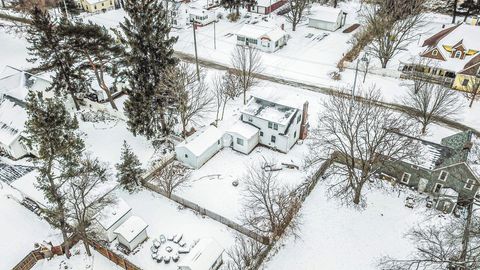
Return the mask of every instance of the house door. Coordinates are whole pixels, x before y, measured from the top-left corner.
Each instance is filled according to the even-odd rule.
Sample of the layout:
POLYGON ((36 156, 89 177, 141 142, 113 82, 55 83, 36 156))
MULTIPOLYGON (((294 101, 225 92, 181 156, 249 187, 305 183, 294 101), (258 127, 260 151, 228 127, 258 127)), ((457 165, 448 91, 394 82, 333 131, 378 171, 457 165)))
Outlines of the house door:
POLYGON ((418 191, 420 192, 424 192, 426 189, 428 182, 428 180, 423 178, 420 178, 420 180, 418 186, 418 191))

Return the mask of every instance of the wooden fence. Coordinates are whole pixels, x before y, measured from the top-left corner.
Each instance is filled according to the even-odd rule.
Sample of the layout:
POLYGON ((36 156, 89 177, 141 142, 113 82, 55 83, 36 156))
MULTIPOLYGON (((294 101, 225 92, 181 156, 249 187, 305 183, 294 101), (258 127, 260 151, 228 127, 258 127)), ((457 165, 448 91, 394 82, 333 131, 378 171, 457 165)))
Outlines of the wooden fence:
POLYGON ((38 261, 44 259, 43 254, 39 251, 31 251, 28 255, 23 258, 16 266, 11 269, 14 270, 29 270, 33 268, 38 261))
POLYGON ((140 268, 118 254, 103 246, 95 242, 91 241, 90 244, 95 250, 108 259, 117 265, 121 267, 126 270, 141 270, 141 268, 140 268))
MULTIPOLYGON (((255 232, 244 227, 237 223, 214 212, 202 207, 197 204, 173 194, 172 195, 169 199, 170 199, 180 204, 201 214, 209 217, 253 239, 265 245, 269 245, 270 241, 268 237, 259 234, 255 232)), ((144 186, 155 192, 168 198, 168 196, 157 186, 149 182, 144 182, 144 186)))

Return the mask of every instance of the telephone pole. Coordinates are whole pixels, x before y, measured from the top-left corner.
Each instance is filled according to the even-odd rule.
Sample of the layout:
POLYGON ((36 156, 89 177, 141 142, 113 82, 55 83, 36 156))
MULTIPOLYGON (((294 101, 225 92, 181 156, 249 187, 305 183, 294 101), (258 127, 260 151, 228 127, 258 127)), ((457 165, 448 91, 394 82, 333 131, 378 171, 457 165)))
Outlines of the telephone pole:
POLYGON ((197 74, 197 78, 199 82, 200 81, 200 77, 198 59, 197 49, 196 34, 196 23, 194 18, 193 21, 193 36, 194 40, 195 58, 197 74))
POLYGON ((214 21, 214 26, 213 24, 214 28, 214 48, 216 51, 216 21, 214 21))

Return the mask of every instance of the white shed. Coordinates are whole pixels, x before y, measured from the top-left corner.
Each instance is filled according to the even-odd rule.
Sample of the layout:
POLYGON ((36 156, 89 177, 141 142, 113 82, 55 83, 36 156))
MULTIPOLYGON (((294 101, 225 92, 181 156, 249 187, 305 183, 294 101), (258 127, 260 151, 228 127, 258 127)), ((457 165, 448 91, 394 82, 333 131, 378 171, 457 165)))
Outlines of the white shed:
POLYGON ((24 142, 23 134, 25 122, 27 121, 28 117, 27 113, 24 108, 17 104, 7 99, 0 103, 0 149, 9 155, 14 159, 18 159, 24 156, 32 153, 24 142))
POLYGON ((180 261, 178 268, 180 270, 214 270, 218 269, 223 262, 222 255, 224 250, 215 240, 211 239, 201 239, 193 248, 187 256, 180 261))
POLYGON ((308 26, 311 27, 323 30, 334 31, 342 27, 345 23, 346 18, 346 14, 341 9, 337 8, 330 7, 317 5, 313 5, 311 9, 311 13, 308 17, 308 26))
POLYGON ((211 23, 215 21, 216 20, 216 16, 215 11, 204 9, 206 8, 198 7, 190 7, 188 10, 189 18, 190 22, 194 23, 194 21, 198 24, 203 26, 211 23))
POLYGON ((110 242, 116 239, 117 235, 113 232, 129 218, 132 216, 131 209, 132 209, 123 199, 119 198, 114 205, 105 208, 94 216, 94 218, 98 226, 97 227, 99 232, 103 238, 110 242))
POLYGON ((279 49, 286 45, 288 40, 288 34, 278 26, 255 25, 251 24, 245 24, 237 33, 237 45, 245 45, 254 47, 262 51, 269 52, 274 52, 279 49))
POLYGON ((192 137, 188 138, 184 141, 175 147, 176 156, 177 160, 181 161, 195 169, 199 168, 212 157, 218 152, 222 149, 223 145, 222 141, 223 133, 214 126, 210 126, 204 131, 195 133, 192 137))
POLYGON ((235 150, 245 154, 249 154, 256 146, 259 142, 259 129, 252 125, 239 121, 232 126, 227 132, 228 135, 231 136, 231 147, 235 150))
POLYGON ((118 242, 122 244, 126 247, 131 251, 137 247, 141 243, 147 239, 148 237, 146 230, 148 226, 140 217, 135 216, 131 216, 114 231, 118 238, 118 242))

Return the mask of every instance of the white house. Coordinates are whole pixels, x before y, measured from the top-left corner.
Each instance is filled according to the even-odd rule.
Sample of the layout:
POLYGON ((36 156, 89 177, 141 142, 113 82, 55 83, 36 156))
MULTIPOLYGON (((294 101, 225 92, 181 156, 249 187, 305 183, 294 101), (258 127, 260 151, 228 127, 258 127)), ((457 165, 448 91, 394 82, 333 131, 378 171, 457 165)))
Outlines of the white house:
POLYGON ((288 2, 284 0, 257 0, 255 5, 249 7, 249 11, 252 12, 262 14, 268 14, 274 11, 288 2))
POLYGON ((191 6, 188 8, 189 20, 191 23, 195 22, 196 24, 204 26, 213 22, 217 20, 215 11, 211 10, 208 10, 202 7, 191 6))
POLYGON ((341 10, 342 9, 330 7, 318 5, 313 5, 310 11, 311 15, 308 15, 308 26, 322 30, 335 31, 345 25, 346 13, 341 10))
POLYGON ((119 198, 114 205, 106 207, 94 216, 94 219, 97 224, 96 228, 102 237, 109 242, 111 242, 117 238, 117 235, 113 232, 129 218, 132 216, 131 209, 132 209, 123 199, 119 198))
POLYGON ((249 154, 257 145, 259 142, 259 136, 260 132, 258 128, 252 125, 239 121, 232 126, 226 133, 227 138, 231 147, 235 150, 245 154, 249 154))
POLYGON ((135 249, 139 244, 145 241, 148 237, 146 230, 148 226, 140 217, 135 216, 131 216, 123 223, 116 229, 115 228, 114 232, 117 236, 118 242, 125 246, 131 251, 135 249))
POLYGON ((222 255, 224 250, 215 240, 211 239, 201 239, 193 248, 187 256, 180 261, 178 268, 180 270, 215 270, 219 268, 223 262, 222 255))
POLYGON ((223 138, 223 133, 214 126, 209 126, 205 131, 196 133, 175 147, 176 159, 190 166, 195 169, 199 168, 219 151, 222 149, 223 145, 222 136, 223 138))
POLYGON ((163 3, 166 9, 168 10, 169 14, 170 25, 175 28, 184 28, 189 21, 190 19, 188 11, 188 7, 187 5, 184 1, 178 0, 163 0, 163 3))
POLYGON ((255 25, 253 24, 245 24, 237 33, 237 45, 244 45, 251 46, 263 51, 268 52, 274 52, 279 49, 286 45, 288 40, 288 34, 278 26, 255 25))
POLYGON ((245 107, 241 111, 241 117, 242 121, 259 128, 259 143, 284 153, 287 153, 290 149, 296 143, 298 139, 303 139, 307 136, 308 128, 308 102, 297 96, 287 96, 279 94, 273 89, 266 88, 253 94, 245 107))

